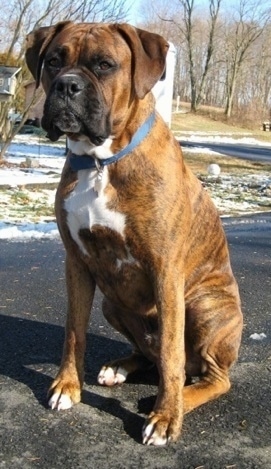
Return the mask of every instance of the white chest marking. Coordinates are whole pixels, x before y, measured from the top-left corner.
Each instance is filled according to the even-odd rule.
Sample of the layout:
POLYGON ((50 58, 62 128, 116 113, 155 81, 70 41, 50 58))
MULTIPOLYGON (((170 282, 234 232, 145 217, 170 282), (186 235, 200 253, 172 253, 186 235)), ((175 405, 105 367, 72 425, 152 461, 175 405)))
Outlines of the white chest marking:
POLYGON ((91 143, 87 137, 81 136, 79 140, 75 141, 68 139, 68 146, 70 150, 74 153, 78 155, 91 155, 95 154, 96 157, 100 159, 104 159, 108 158, 112 156, 112 152, 110 148, 112 144, 112 139, 108 138, 102 145, 96 146, 91 143))
POLYGON ((110 228, 124 237, 125 221, 125 216, 121 213, 111 210, 107 208, 107 199, 104 190, 108 182, 108 168, 104 167, 99 185, 98 193, 94 188, 95 183, 97 176, 97 170, 82 170, 78 172, 78 182, 75 188, 65 201, 65 209, 67 212, 67 222, 72 237, 78 245, 84 254, 88 254, 79 236, 80 229, 87 228, 91 230, 92 226, 96 224, 110 228))

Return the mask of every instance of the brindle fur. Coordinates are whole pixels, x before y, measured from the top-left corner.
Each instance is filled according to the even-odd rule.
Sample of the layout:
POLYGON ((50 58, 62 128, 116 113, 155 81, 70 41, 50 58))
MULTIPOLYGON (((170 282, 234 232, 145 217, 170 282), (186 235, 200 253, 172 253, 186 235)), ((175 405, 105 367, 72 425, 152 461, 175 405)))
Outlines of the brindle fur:
MULTIPOLYGON (((217 212, 206 191, 184 162, 180 146, 158 114, 152 131, 132 153, 108 168, 109 179, 105 191, 109 208, 125 215, 125 236, 98 224, 89 229, 83 228, 79 234, 85 250, 85 255, 72 238, 68 227, 64 201, 76 186, 78 176, 66 162, 56 196, 56 215, 61 236, 67 252, 66 263, 66 277, 68 297, 66 336, 60 370, 50 388, 50 394, 68 395, 73 403, 79 403, 84 374, 85 336, 96 284, 104 294, 103 312, 110 324, 124 335, 133 345, 133 354, 129 357, 106 364, 104 369, 112 368, 115 374, 120 367, 129 373, 141 368, 147 370, 152 363, 156 364, 160 375, 158 394, 153 411, 148 417, 143 432, 144 443, 163 444, 170 440, 176 440, 180 433, 184 414, 228 391, 230 387, 229 368, 237 357, 241 337, 242 321, 238 288, 231 269, 226 238, 217 212), (195 383, 184 387, 185 375, 200 377, 195 383)), ((124 147, 154 108, 154 100, 150 90, 164 70, 167 45, 163 38, 126 25, 94 25, 65 23, 33 32, 28 38, 27 63, 38 82, 40 78, 41 61, 65 43, 66 54, 57 76, 51 76, 45 65, 41 80, 48 96, 43 121, 50 134, 55 135, 50 125, 50 105, 53 101, 55 83, 68 69, 91 85, 77 105, 88 127, 89 137, 108 131, 115 137, 111 146, 113 153, 124 147), (104 48, 121 65, 109 78, 97 79, 88 70, 88 65, 98 49, 104 48), (94 112, 91 105, 94 99, 98 99, 102 109, 94 112), (148 52, 148 58, 142 49, 142 44, 148 52), (89 101, 85 97, 90 92, 89 101)), ((79 136, 70 134, 70 139, 76 140, 79 136)))

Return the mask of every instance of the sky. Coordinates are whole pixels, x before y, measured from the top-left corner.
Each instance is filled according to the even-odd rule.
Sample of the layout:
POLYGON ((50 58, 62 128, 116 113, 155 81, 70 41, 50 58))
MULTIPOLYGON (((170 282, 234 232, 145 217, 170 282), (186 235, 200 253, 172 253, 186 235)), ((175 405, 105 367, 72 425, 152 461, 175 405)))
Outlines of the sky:
MULTIPOLYGON (((128 22, 136 26, 138 22, 140 22, 141 17, 140 13, 141 3, 142 5, 142 0, 129 0, 129 5, 130 3, 131 7, 129 14, 131 18, 128 22)), ((151 0, 147 0, 145 1, 149 1, 151 0)))

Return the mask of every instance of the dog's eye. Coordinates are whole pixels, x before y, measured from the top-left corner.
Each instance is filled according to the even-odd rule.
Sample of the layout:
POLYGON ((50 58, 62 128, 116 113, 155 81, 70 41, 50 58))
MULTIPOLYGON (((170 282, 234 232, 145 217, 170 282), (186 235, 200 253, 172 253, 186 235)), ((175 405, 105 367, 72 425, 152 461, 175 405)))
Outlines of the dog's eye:
POLYGON ((89 67, 92 72, 100 79, 102 79, 112 72, 117 68, 117 64, 115 62, 111 57, 101 56, 98 55, 93 57, 92 56, 89 67))
POLYGON ((48 67, 49 65, 52 68, 60 68, 61 66, 59 58, 55 57, 53 57, 47 60, 48 67))
POLYGON ((104 71, 110 70, 109 69, 113 66, 107 61, 101 61, 99 64, 99 70, 104 71))

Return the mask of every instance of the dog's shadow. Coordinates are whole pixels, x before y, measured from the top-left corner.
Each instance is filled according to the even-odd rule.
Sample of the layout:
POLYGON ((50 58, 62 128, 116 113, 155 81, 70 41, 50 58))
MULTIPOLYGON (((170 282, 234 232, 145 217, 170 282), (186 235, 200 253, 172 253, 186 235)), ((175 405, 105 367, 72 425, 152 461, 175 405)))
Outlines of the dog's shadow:
MULTIPOLYGON (((57 325, 49 324, 22 318, 0 315, 0 374, 24 384, 32 391, 35 397, 42 406, 47 408, 47 391, 51 383, 61 359, 64 336, 64 328, 57 325)), ((134 413, 123 407, 119 399, 104 396, 99 392, 100 388, 97 384, 97 375, 100 368, 106 361, 125 355, 130 351, 127 344, 114 339, 89 333, 87 337, 86 372, 85 382, 87 387, 92 389, 82 390, 82 403, 112 415, 122 420, 125 431, 136 441, 141 441, 141 432, 143 421, 142 413, 146 414, 153 408, 154 396, 141 399, 138 404, 138 414, 134 413), (91 390, 97 386, 97 394, 91 390)), ((129 378, 128 385, 139 384, 158 384, 158 374, 154 367, 149 373, 136 373, 129 378)))
POLYGON ((129 410, 122 405, 120 400, 110 397, 104 397, 100 394, 84 390, 82 391, 82 403, 111 415, 122 421, 124 430, 127 434, 131 438, 138 443, 142 443, 142 429, 145 419, 141 414, 148 414, 152 410, 155 400, 155 396, 140 399, 138 405, 138 414, 129 410))

